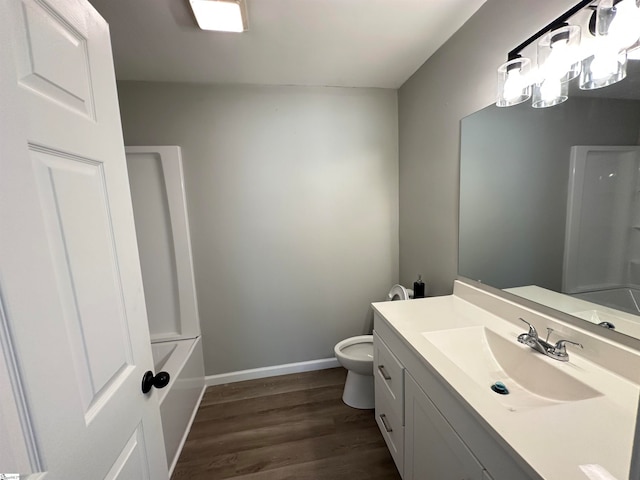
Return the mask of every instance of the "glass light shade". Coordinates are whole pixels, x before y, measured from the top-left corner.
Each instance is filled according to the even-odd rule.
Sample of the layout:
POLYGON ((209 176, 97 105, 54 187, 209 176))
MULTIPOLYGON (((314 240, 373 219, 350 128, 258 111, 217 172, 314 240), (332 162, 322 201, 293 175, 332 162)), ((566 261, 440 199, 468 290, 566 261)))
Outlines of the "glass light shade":
POLYGON ((580 74, 581 68, 580 53, 579 49, 580 45, 581 31, 580 27, 576 25, 568 25, 549 32, 542 36, 537 46, 537 62, 540 73, 544 78, 559 79, 565 83, 575 78, 580 74))
POLYGON ((523 102, 531 98, 531 87, 528 77, 530 70, 530 60, 526 58, 516 58, 505 63, 498 68, 498 92, 496 105, 499 107, 505 107, 515 105, 523 102))
POLYGON ((569 82, 564 81, 560 78, 545 78, 540 82, 533 85, 532 107, 537 108, 544 108, 553 106, 562 103, 568 99, 569 82))
POLYGON ((630 48, 636 44, 640 38, 640 9, 635 0, 623 0, 614 6, 608 4, 598 8, 606 9, 608 18, 608 35, 618 48, 623 49, 630 48))
POLYGON ((584 59, 582 63, 582 72, 580 76, 580 88, 584 90, 590 90, 605 87, 626 78, 627 54, 620 44, 620 36, 612 35, 611 28, 617 15, 620 19, 620 14, 625 10, 618 11, 613 0, 601 0, 596 10, 595 47, 594 54, 584 59))
POLYGON ((640 42, 639 42, 636 47, 635 45, 627 51, 627 56, 628 60, 640 60, 640 42))
POLYGON ((632 38, 636 38, 635 42, 627 47, 627 56, 628 60, 640 60, 640 0, 624 0, 621 4, 629 2, 631 3, 631 7, 633 7, 634 3, 636 8, 633 14, 634 21, 627 24, 629 25, 635 25, 636 34, 629 37, 632 38))
POLYGON ((580 76, 580 88, 584 90, 590 90, 608 86, 622 80, 626 77, 627 58, 626 51, 619 52, 603 49, 598 51, 593 55, 583 60, 582 72, 580 76))

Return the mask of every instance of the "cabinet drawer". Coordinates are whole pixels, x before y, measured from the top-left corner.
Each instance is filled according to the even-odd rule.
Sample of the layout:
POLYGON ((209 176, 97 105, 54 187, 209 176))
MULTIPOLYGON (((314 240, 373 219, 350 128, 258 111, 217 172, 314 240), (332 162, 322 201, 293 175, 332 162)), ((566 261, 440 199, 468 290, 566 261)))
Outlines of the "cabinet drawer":
POLYGON ((404 428, 400 419, 393 410, 387 397, 380 391, 376 389, 375 404, 375 418, 384 439, 393 458, 401 477, 403 476, 404 462, 404 428))
POLYGON ((390 407, 404 426, 404 402, 403 398, 404 386, 404 367, 397 359, 389 349, 382 339, 373 331, 374 343, 374 372, 376 395, 376 403, 379 397, 386 396, 390 407))

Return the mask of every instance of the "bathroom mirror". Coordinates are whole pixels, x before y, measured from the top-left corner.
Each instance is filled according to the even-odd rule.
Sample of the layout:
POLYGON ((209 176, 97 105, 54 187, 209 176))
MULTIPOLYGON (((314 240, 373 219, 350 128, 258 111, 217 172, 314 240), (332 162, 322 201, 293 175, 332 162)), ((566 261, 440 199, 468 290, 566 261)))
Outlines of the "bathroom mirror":
POLYGON ((627 79, 606 88, 586 92, 571 84, 569 100, 552 108, 533 109, 530 102, 507 108, 488 107, 462 120, 461 133, 459 275, 509 292, 605 327, 615 327, 615 331, 640 339, 640 60, 629 61, 627 79))

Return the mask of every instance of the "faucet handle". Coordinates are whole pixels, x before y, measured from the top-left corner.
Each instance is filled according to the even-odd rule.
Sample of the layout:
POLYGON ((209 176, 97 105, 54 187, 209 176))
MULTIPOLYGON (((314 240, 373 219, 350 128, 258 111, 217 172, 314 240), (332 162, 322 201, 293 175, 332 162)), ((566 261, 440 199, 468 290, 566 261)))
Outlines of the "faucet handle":
POLYGON ((553 328, 548 327, 546 328, 547 332, 547 335, 545 340, 548 344, 549 338, 551 334, 554 330, 553 328))
POLYGON ((519 320, 523 321, 525 323, 529 326, 529 331, 528 333, 529 337, 536 339, 538 338, 538 334, 536 328, 530 323, 524 319, 520 317, 519 320))
POLYGON ((566 344, 568 343, 579 347, 582 349, 584 348, 583 345, 577 342, 572 341, 562 339, 564 340, 559 340, 556 344, 554 348, 553 353, 558 356, 565 356, 567 355, 566 348, 566 344))

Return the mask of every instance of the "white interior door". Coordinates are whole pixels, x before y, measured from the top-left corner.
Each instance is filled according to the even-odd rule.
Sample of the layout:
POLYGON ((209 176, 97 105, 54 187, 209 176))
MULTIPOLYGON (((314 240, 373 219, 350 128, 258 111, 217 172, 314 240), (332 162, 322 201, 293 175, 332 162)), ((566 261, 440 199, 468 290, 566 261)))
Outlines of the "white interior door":
POLYGON ((168 477, 156 393, 142 394, 141 379, 153 366, 120 123, 108 26, 85 0, 0 0, 0 347, 0 381, 4 381, 0 396, 0 446, 11 444, 11 451, 0 451, 0 472, 41 473, 36 477, 71 480, 100 479, 162 480, 168 477))

